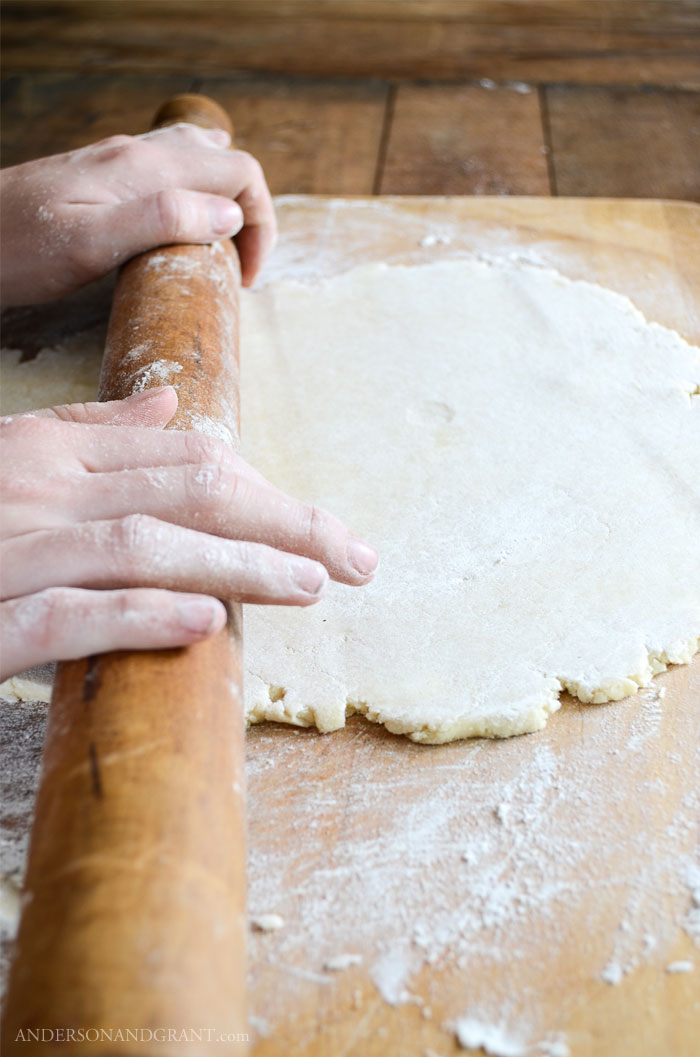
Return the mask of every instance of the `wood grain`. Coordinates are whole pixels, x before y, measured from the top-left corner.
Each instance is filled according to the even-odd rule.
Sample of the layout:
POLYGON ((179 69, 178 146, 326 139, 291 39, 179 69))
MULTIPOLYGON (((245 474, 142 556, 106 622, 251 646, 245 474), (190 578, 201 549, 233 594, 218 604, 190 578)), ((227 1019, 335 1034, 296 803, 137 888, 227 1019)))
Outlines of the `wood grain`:
MULTIPOLYGON (((222 100, 236 117, 240 145, 260 158, 274 193, 366 194, 374 189, 387 193, 496 193, 572 195, 609 195, 696 199, 700 193, 700 93, 644 89, 549 86, 524 94, 505 86, 490 88, 472 85, 399 85, 395 90, 385 83, 251 76, 201 79, 163 74, 83 74, 34 73, 9 75, 3 82, 2 158, 5 166, 77 147, 114 133, 146 131, 154 107, 166 94, 199 86, 222 100)), ((48 316, 61 309, 48 307, 48 316)))
POLYGON ((512 194, 549 194, 549 183, 537 92, 520 92, 504 87, 424 85, 398 87, 379 190, 385 194, 512 194))
POLYGON ((3 80, 2 165, 7 166, 80 147, 110 135, 121 133, 139 134, 148 131, 153 114, 164 98, 191 90, 194 80, 186 74, 160 75, 131 74, 127 76, 95 73, 87 75, 42 72, 29 76, 9 76, 3 80))
MULTIPOLYGON (((273 194, 304 193, 367 194, 373 189, 388 87, 378 82, 298 80, 253 75, 242 78, 215 78, 197 82, 198 89, 218 99, 235 117, 237 146, 252 153, 262 162, 273 194)), ((126 74, 42 74, 9 76, 3 84, 3 165, 11 165, 78 147, 109 135, 126 132, 136 134, 147 131, 152 113, 163 97, 192 89, 194 79, 186 76, 126 74)))
POLYGON ((302 80, 289 81, 282 78, 248 77, 242 79, 204 79, 201 90, 219 100, 235 118, 237 146, 250 152, 262 163, 273 194, 295 193, 365 194, 372 193, 388 88, 377 82, 302 80))
POLYGON ((543 93, 551 145, 551 155, 556 191, 561 196, 609 196, 700 200, 700 94, 623 88, 548 86, 543 93))
POLYGON ((55 68, 187 71, 200 74, 248 70, 304 75, 351 76, 446 80, 484 78, 595 83, 631 83, 700 86, 700 12, 693 0, 499 0, 457 0, 435 6, 428 2, 308 2, 301 1, 252 3, 248 0, 187 0, 133 4, 128 9, 115 0, 60 2, 8 0, 4 6, 4 64, 6 71, 55 68))

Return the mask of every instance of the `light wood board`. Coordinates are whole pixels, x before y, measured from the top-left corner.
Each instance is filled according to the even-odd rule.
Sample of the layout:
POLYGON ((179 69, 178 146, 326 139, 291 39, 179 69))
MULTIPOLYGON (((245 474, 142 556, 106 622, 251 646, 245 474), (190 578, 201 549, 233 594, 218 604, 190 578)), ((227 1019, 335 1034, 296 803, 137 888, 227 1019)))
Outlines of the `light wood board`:
MULTIPOLYGON (((700 916, 700 865, 697 854, 700 718, 700 661, 658 677, 654 691, 604 706, 583 706, 565 697, 562 708, 538 734, 502 742, 472 741, 437 747, 418 746, 355 717, 344 730, 328 735, 270 725, 253 728, 248 735, 249 895, 251 914, 279 913, 286 924, 276 932, 251 931, 249 981, 254 1057, 445 1057, 459 1053, 452 1024, 461 1016, 496 1027, 529 1054, 556 1054, 553 1043, 565 1043, 572 1057, 693 1057, 700 1034, 700 951, 689 934, 700 916), (328 971, 327 961, 351 953, 362 960, 344 970, 328 971), (692 960, 695 972, 671 975, 665 967, 678 960, 692 960), (605 969, 624 973, 617 986, 600 978, 605 969)), ((700 344, 700 208, 680 203, 538 198, 428 198, 336 199, 299 197, 278 200, 282 237, 266 276, 320 277, 369 260, 415 262, 468 252, 556 267, 569 277, 590 279, 630 296, 646 315, 700 344)), ((1 753, 10 765, 25 751, 19 716, 1 753)), ((8 827, 25 825, 14 810, 8 827)), ((38 749, 33 737, 26 758, 38 749)))
MULTIPOLYGON (((700 662, 659 676, 655 691, 605 706, 583 706, 565 696, 563 707, 539 734, 503 742, 470 742, 435 748, 419 747, 354 717, 344 731, 327 735, 263 725, 248 733, 251 912, 276 912, 286 920, 283 930, 251 934, 250 1003, 260 1031, 254 1057, 350 1055, 446 1055, 461 1053, 450 1026, 462 1014, 501 1028, 509 1039, 544 1054, 547 1043, 566 1042, 573 1057, 692 1057, 700 1034, 700 953, 682 927, 693 907, 686 869, 697 860, 697 801, 687 795, 698 784, 697 745, 700 729, 700 662), (326 960, 346 953, 361 955, 363 962, 344 971, 324 971, 326 960), (668 974, 666 965, 686 958, 696 963, 693 974, 668 974), (617 986, 600 978, 618 967, 625 973, 617 986), (392 1006, 381 994, 395 998, 404 988, 407 1000, 392 1006)), ((281 247, 267 274, 311 277, 332 274, 364 260, 416 261, 474 251, 495 257, 519 256, 628 294, 649 318, 673 327, 689 340, 700 342, 700 208, 680 203, 516 198, 338 200, 294 197, 280 200, 281 247)))

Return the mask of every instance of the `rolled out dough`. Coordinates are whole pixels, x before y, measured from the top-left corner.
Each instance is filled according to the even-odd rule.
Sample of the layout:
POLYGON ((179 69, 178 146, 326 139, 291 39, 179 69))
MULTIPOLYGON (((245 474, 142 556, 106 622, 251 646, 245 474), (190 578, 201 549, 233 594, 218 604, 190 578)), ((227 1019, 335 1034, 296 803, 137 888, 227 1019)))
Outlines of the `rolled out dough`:
POLYGON ((541 729, 565 688, 585 702, 603 702, 632 694, 670 663, 687 663, 698 647, 700 617, 700 352, 668 329, 646 321, 627 299, 590 283, 573 282, 550 270, 465 259, 414 267, 367 266, 309 285, 284 280, 248 296, 244 306, 243 409, 244 455, 288 492, 324 505, 379 548, 382 562, 373 584, 362 589, 333 584, 325 600, 309 609, 246 607, 247 710, 252 721, 273 720, 334 730, 354 711, 418 741, 437 742, 478 735, 507 736, 541 729))

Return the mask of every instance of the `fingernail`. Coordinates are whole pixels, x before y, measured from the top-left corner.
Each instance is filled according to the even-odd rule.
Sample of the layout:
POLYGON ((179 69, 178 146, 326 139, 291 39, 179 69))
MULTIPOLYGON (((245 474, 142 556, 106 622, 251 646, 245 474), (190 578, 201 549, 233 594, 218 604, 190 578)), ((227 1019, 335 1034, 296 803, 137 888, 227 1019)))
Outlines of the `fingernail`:
POLYGON ((231 141, 230 133, 222 129, 207 129, 204 130, 207 137, 214 145, 224 147, 228 146, 231 141))
POLYGON ((293 580, 303 591, 311 595, 319 595, 326 586, 328 579, 328 574, 324 566, 319 563, 306 560, 297 560, 290 563, 291 567, 290 571, 293 580))
POLYGON ((209 207, 212 230, 215 235, 235 235, 242 227, 243 221, 241 209, 236 203, 222 198, 211 202, 209 207))
POLYGON ((214 601, 203 599, 192 599, 178 604, 176 614, 181 626, 187 630, 201 634, 207 634, 213 631, 220 622, 220 608, 214 601))
POLYGON ((363 575, 368 575, 376 570, 378 563, 378 553, 372 546, 354 537, 350 537, 347 544, 347 556, 350 563, 356 571, 363 575))

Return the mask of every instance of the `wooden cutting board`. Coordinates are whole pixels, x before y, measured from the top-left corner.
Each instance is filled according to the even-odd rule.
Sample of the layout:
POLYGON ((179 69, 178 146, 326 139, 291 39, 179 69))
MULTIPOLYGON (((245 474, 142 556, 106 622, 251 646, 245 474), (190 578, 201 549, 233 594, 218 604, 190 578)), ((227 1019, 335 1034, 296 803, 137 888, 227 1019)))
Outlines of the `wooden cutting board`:
MULTIPOLYGON (((250 932, 250 997, 254 1057, 443 1057, 460 1053, 454 1023, 462 1017, 464 1041, 488 1040, 490 1053, 581 1057, 690 1057, 698 1052, 700 1020, 700 914, 700 863, 696 839, 700 817, 700 660, 658 677, 652 690, 608 706, 581 706, 567 697, 542 733, 500 742, 476 741, 421 747, 356 717, 341 731, 329 735, 272 725, 253 728, 248 735, 249 893, 251 916, 280 915, 282 928, 250 932), (693 962, 693 972, 667 972, 677 962, 693 962)), ((278 200, 281 240, 266 276, 321 277, 373 259, 405 263, 471 253, 557 268, 569 277, 590 279, 627 295, 650 317, 700 345, 700 207, 682 203, 534 198, 400 198, 347 200, 299 197, 278 200)))
MULTIPOLYGON (((565 695, 561 710, 539 734, 500 742, 471 741, 440 747, 418 746, 355 717, 345 730, 328 735, 267 725, 252 729, 248 738, 251 914, 278 913, 286 923, 278 931, 252 931, 250 954, 251 1006, 258 1035, 254 1057, 417 1056, 461 1054, 453 1029, 456 1018, 471 1018, 472 1039, 490 1039, 491 1053, 571 1054, 575 1057, 690 1057, 700 1046, 700 952, 690 937, 700 918, 700 862, 697 857, 700 709, 700 660, 658 677, 653 690, 608 706, 582 706, 565 695), (678 961, 695 963, 689 974, 666 971, 678 961)), ((557 268, 569 277, 590 279, 629 296, 649 318, 670 326, 700 345, 700 207, 680 202, 514 198, 416 198, 362 199, 285 198, 279 201, 282 242, 267 275, 316 278, 365 261, 416 262, 471 252, 557 268)))

